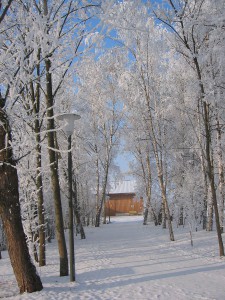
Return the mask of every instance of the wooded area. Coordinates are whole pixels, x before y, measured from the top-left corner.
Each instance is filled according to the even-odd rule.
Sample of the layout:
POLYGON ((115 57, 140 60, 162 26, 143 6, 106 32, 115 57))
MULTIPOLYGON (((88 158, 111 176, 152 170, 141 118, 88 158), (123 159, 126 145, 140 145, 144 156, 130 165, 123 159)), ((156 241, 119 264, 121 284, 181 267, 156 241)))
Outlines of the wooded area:
POLYGON ((143 197, 143 225, 153 223, 168 229, 170 241, 175 241, 173 226, 189 226, 191 230, 217 231, 219 256, 224 256, 223 234, 224 230, 224 151, 225 141, 224 137, 225 45, 225 8, 223 0, 114 1, 88 0, 75 1, 39 0, 29 1, 5 0, 0 2, 0 214, 0 252, 7 248, 21 293, 42 290, 42 284, 34 265, 46 266, 46 244, 56 237, 58 245, 60 276, 67 276, 69 272, 65 232, 68 227, 68 157, 67 138, 57 118, 60 114, 77 110, 82 118, 75 122, 71 151, 73 163, 72 183, 76 229, 85 239, 84 226, 100 227, 105 221, 104 205, 111 181, 124 178, 116 162, 117 155, 123 151, 131 157, 130 174, 137 182, 137 197, 143 197), (33 265, 31 257, 36 261, 33 265))

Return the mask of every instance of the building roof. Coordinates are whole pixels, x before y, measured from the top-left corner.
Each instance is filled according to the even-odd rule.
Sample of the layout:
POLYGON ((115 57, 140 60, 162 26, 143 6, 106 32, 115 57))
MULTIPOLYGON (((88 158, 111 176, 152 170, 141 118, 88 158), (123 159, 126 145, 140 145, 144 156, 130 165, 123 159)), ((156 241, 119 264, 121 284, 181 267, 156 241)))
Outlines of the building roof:
POLYGON ((135 194, 136 192, 136 182, 133 180, 125 180, 123 181, 110 183, 111 187, 109 190, 108 194, 135 194))

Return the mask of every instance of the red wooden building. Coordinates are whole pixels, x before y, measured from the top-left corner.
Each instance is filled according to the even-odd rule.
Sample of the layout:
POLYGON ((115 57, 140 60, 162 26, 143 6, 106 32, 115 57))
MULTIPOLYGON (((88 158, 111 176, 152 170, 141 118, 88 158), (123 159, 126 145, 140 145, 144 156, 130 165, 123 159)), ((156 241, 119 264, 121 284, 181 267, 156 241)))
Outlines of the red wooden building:
POLYGON ((126 180, 121 182, 120 182, 111 187, 108 194, 107 193, 108 198, 105 204, 105 210, 106 216, 125 215, 129 215, 142 214, 143 210, 143 199, 141 198, 136 197, 135 188, 135 182, 130 180, 126 180))

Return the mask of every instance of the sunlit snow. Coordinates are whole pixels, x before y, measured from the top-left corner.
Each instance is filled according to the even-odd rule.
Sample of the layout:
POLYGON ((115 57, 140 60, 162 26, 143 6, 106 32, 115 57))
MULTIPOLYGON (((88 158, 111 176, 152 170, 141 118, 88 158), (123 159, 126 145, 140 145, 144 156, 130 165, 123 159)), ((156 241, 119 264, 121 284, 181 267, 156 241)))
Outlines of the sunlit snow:
POLYGON ((173 300, 214 299, 221 300, 225 299, 225 259, 218 256, 218 248, 216 232, 199 231, 193 233, 193 248, 190 242, 190 235, 188 229, 174 227, 176 242, 170 242, 168 231, 152 225, 142 226, 142 216, 111 217, 112 223, 103 225, 99 228, 90 227, 86 228, 87 240, 75 239, 76 257, 76 283, 69 283, 69 277, 59 277, 59 268, 57 246, 56 240, 47 245, 47 267, 37 268, 43 282, 44 288, 41 292, 19 295, 17 286, 6 251, 2 252, 3 258, 0 262, 0 299, 36 299, 45 300, 57 299, 66 300, 70 299, 81 300, 112 300, 116 299, 125 300, 131 299, 140 300, 153 299, 173 300))

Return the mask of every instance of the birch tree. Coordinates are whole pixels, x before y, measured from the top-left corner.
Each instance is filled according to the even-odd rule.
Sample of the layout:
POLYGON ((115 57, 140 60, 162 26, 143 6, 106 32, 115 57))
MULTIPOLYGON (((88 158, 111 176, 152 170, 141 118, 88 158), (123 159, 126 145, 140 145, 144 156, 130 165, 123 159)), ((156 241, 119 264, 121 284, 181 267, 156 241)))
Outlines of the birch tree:
POLYGON ((215 15, 221 16, 218 8, 222 9, 221 2, 215 5, 212 1, 191 1, 180 2, 169 0, 168 3, 170 7, 170 10, 165 11, 161 16, 160 13, 156 13, 159 19, 173 31, 176 38, 176 50, 180 53, 189 61, 191 67, 195 68, 196 80, 199 85, 199 96, 198 100, 201 107, 202 117, 204 127, 205 145, 204 154, 207 168, 206 170, 209 182, 213 205, 215 214, 215 218, 218 238, 220 256, 224 256, 224 248, 222 239, 220 221, 219 217, 218 202, 215 183, 215 174, 212 141, 213 136, 212 131, 212 117, 214 109, 212 106, 207 94, 207 87, 204 79, 207 77, 207 72, 205 72, 205 62, 208 37, 215 33, 214 28, 221 27, 221 19, 206 19, 208 13, 213 11, 215 15))
POLYGON ((159 28, 155 28, 153 19, 149 17, 147 7, 138 1, 138 11, 136 8, 136 2, 132 1, 129 3, 119 3, 117 7, 113 8, 115 15, 120 21, 120 25, 116 27, 114 15, 108 22, 117 28, 118 34, 118 38, 123 44, 132 57, 133 62, 129 77, 142 93, 138 95, 140 100, 144 102, 144 107, 143 116, 145 119, 145 129, 148 133, 148 137, 151 142, 158 174, 158 180, 161 191, 163 205, 165 208, 171 241, 175 240, 172 227, 170 211, 167 197, 166 178, 166 154, 164 145, 165 139, 164 128, 165 124, 163 116, 163 100, 161 91, 163 79, 163 70, 166 59, 159 67, 159 62, 163 57, 167 46, 163 37, 163 30, 159 28), (160 53, 162 56, 159 58, 160 53))
POLYGON ((91 127, 87 133, 86 140, 94 159, 95 181, 96 209, 96 215, 95 226, 99 228, 102 210, 106 195, 106 190, 108 181, 109 171, 115 157, 119 136, 123 113, 121 110, 121 105, 119 97, 119 89, 117 89, 119 69, 121 57, 122 57, 115 48, 115 54, 110 52, 102 55, 96 62, 88 60, 83 66, 83 73, 80 72, 80 78, 82 85, 80 89, 80 97, 83 99, 87 98, 91 102, 86 104, 86 108, 89 112, 88 117, 91 127))

